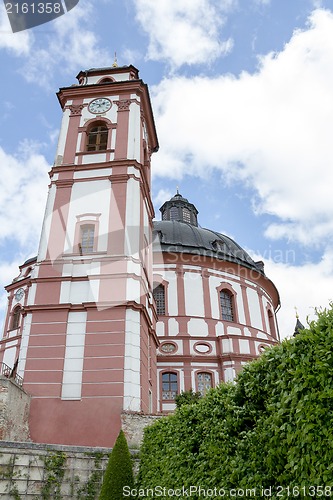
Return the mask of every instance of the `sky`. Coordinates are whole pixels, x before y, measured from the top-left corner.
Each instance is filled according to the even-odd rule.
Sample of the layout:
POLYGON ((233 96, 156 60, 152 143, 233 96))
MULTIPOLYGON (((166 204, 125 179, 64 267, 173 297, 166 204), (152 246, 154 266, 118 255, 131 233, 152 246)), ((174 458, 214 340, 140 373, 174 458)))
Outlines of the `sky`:
POLYGON ((80 0, 79 4, 65 15, 41 26, 13 34, 3 4, 0 4, 0 102, 2 111, 0 118, 0 323, 8 300, 3 289, 18 273, 18 266, 27 259, 36 255, 47 194, 48 174, 54 159, 62 112, 55 94, 59 88, 73 84, 79 71, 93 67, 112 66, 115 51, 119 66, 132 64, 139 69, 141 78, 149 85, 160 147, 159 152, 153 155, 153 199, 157 220, 160 216, 159 207, 178 190, 199 209, 199 225, 232 236, 256 260, 265 261, 265 272, 279 290, 281 302, 278 318, 281 338, 289 337, 295 328, 295 307, 304 325, 315 317, 315 309, 327 307, 333 298, 333 139, 333 0, 80 0))

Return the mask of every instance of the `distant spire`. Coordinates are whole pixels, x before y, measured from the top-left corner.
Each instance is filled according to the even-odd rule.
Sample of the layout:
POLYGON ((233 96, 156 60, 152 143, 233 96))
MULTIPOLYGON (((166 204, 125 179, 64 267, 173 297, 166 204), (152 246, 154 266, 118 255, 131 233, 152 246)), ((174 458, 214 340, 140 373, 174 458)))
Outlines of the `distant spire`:
POLYGON ((296 323, 293 335, 294 336, 298 335, 301 331, 305 329, 304 325, 300 322, 298 312, 296 307, 295 306, 296 316, 296 323))
POLYGON ((114 57, 114 61, 112 65, 112 67, 116 68, 117 66, 118 68, 117 56, 115 51, 114 57))

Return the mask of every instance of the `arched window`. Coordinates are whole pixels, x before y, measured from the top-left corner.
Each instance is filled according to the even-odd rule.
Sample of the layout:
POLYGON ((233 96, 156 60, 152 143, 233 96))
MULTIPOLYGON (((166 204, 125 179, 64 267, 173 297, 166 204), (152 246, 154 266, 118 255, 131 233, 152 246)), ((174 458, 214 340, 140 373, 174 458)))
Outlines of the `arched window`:
POLYGON ((234 321, 233 297, 232 293, 228 290, 224 289, 220 291, 220 301, 222 320, 229 321, 234 321))
POLYGON ((11 320, 10 329, 13 330, 18 329, 19 327, 21 315, 21 308, 20 306, 16 306, 13 311, 11 320))
POLYGON ((113 79, 109 77, 106 77, 104 78, 97 83, 101 84, 108 83, 113 83, 114 81, 113 79))
POLYGON ((79 246, 80 252, 80 254, 88 254, 93 252, 94 250, 94 238, 95 226, 92 224, 81 225, 81 237, 79 246))
POLYGON ((176 373, 172 372, 166 372, 162 374, 162 400, 174 400, 176 397, 178 393, 178 377, 176 373))
POLYGON ((103 123, 99 122, 100 123, 95 123, 88 129, 87 136, 88 134, 87 143, 87 151, 104 151, 107 149, 108 135, 108 130, 107 126, 103 123))
POLYGON ((156 303, 157 315, 161 316, 165 315, 165 287, 161 284, 157 285, 159 286, 154 287, 153 294, 156 303))
POLYGON ((212 387, 212 377, 211 373, 205 372, 200 372, 198 373, 197 374, 197 389, 203 397, 212 387))

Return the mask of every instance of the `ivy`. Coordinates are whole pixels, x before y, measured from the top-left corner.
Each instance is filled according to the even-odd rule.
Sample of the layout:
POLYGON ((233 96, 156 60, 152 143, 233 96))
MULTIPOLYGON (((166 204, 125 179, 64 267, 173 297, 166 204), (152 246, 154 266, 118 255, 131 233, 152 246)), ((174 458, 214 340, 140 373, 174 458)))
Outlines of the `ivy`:
MULTIPOLYGON (((101 452, 97 452, 93 454, 94 462, 94 470, 90 476, 85 484, 78 489, 76 498, 79 500, 85 499, 90 500, 95 500, 98 496, 99 492, 101 488, 102 479, 103 475, 102 460, 104 458, 104 454, 101 452)), ((91 456, 90 454, 87 455, 91 456)))
POLYGON ((44 500, 54 499, 55 500, 61 500, 61 487, 65 472, 65 468, 67 459, 67 455, 63 452, 57 451, 59 452, 50 453, 44 457, 44 480, 43 485, 41 491, 41 498, 44 500))

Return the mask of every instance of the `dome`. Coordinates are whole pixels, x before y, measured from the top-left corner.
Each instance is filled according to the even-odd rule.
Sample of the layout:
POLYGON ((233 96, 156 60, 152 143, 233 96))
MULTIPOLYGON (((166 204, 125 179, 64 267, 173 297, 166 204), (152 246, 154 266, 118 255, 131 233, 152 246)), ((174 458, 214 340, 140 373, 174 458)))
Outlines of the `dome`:
POLYGON ((186 222, 172 220, 154 221, 153 231, 154 251, 185 253, 213 257, 219 260, 235 263, 257 271, 263 274, 263 262, 254 262, 247 252, 243 249, 233 240, 229 237, 214 231, 196 226, 186 222))
POLYGON ((160 209, 162 216, 162 221, 155 221, 153 224, 153 231, 154 251, 171 252, 192 254, 215 258, 222 261, 232 262, 257 271, 264 275, 264 265, 262 261, 254 262, 247 252, 240 247, 236 242, 227 236, 211 230, 202 228, 198 226, 197 216, 198 211, 194 205, 181 195, 177 188, 177 193, 168 201, 165 202, 160 209))

